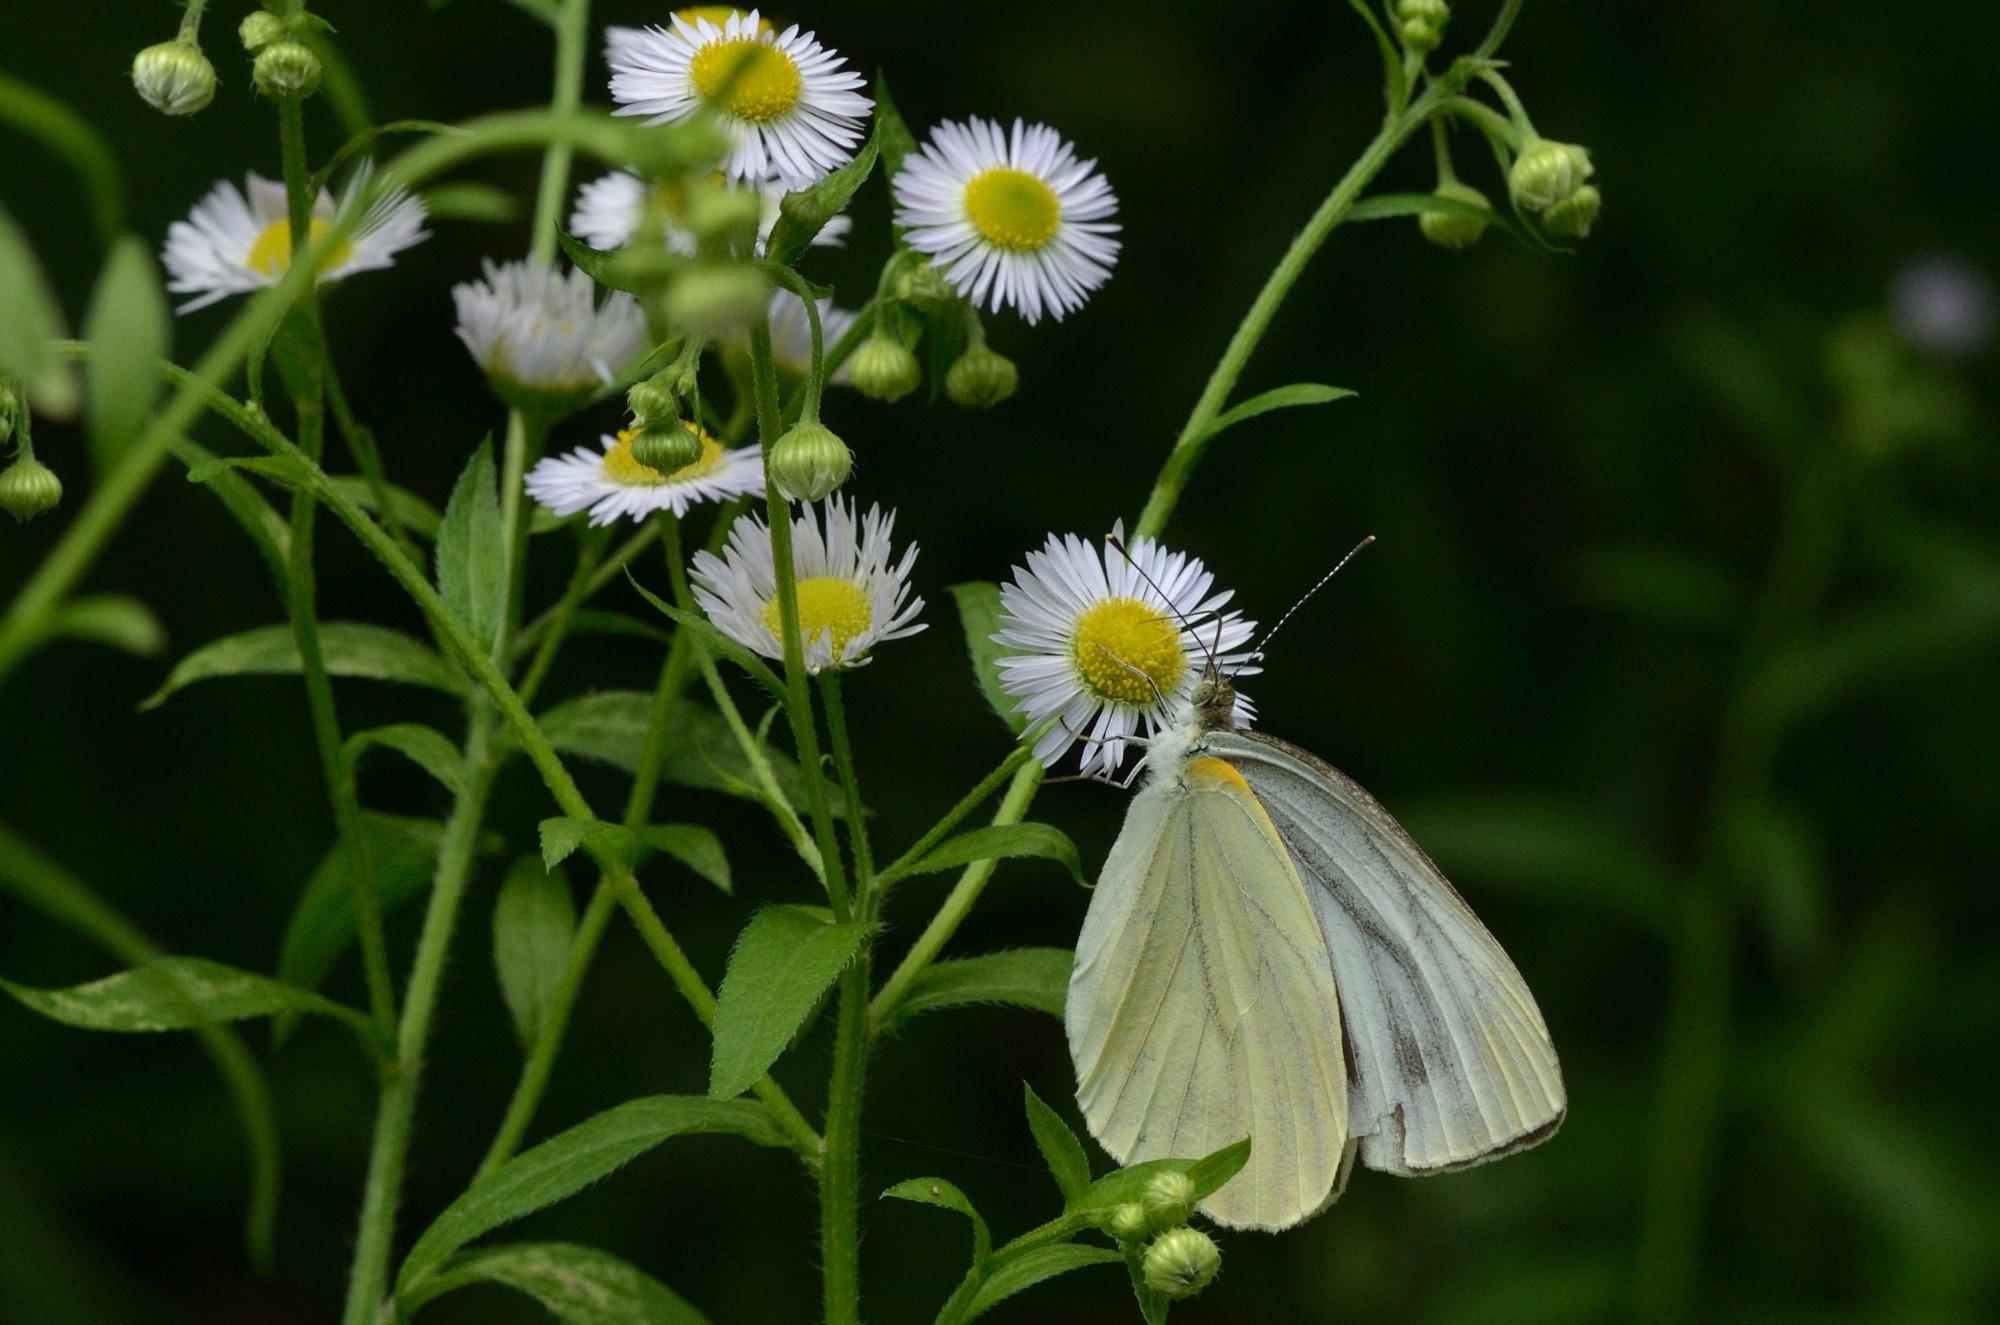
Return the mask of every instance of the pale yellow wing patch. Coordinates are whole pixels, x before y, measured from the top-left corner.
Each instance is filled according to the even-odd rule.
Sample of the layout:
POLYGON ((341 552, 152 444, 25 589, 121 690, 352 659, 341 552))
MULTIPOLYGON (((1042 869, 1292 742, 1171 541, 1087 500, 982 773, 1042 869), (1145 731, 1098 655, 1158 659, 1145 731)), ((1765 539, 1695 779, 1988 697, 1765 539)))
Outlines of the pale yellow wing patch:
POLYGON ((1338 1003, 1329 955, 1309 896, 1266 812, 1239 773, 1219 759, 1193 759, 1173 778, 1160 778, 1136 795, 1099 880, 1078 946, 1065 1016, 1082 1110, 1092 1133, 1120 1163, 1207 1153, 1249 1136, 1254 1146, 1246 1169, 1202 1204, 1203 1213, 1227 1226, 1275 1229, 1293 1225, 1321 1208, 1335 1188, 1348 1135, 1346 1085, 1338 1003))

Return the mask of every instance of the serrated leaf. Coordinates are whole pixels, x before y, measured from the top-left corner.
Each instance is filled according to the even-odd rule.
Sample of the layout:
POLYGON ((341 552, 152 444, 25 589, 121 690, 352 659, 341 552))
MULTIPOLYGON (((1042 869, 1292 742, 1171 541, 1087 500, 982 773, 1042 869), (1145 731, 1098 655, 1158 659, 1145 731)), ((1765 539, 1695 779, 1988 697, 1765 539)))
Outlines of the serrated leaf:
POLYGON ((1003 1301, 1042 1282, 1072 1271, 1098 1265, 1122 1263, 1120 1252, 1108 1248, 1078 1243, 1057 1243, 1026 1248, 1016 1253, 1004 1254, 991 1261, 960 1320, 972 1321, 1003 1301))
POLYGON ((309 991, 260 975, 199 958, 169 957, 72 988, 36 989, 0 979, 0 987, 23 1005, 51 1019, 76 1028, 123 1033, 141 1033, 185 1029, 288 1012, 328 1015, 368 1033, 369 1023, 365 1015, 309 991))
POLYGON ((626 1262, 597 1249, 562 1243, 538 1243, 501 1246, 456 1256, 426 1281, 420 1292, 410 1294, 405 1306, 412 1308, 458 1288, 481 1283, 501 1284, 532 1297, 564 1325, 710 1325, 705 1316, 659 1281, 626 1262))
POLYGON ((0 377, 18 381, 37 412, 65 420, 74 415, 80 393, 72 367, 55 354, 54 342, 65 335, 65 321, 24 233, 5 209, 0 207, 0 311, 0 377))
MULTIPOLYGON (((420 496, 394 484, 388 484, 386 492, 398 520, 407 532, 427 540, 435 539, 442 517, 436 507, 420 496)), ((353 475, 334 475, 326 480, 335 492, 365 511, 379 515, 373 487, 364 476, 353 475)))
POLYGON ((1308 383, 1301 383, 1274 388, 1252 397, 1227 410, 1216 419, 1205 436, 1212 437, 1246 420, 1275 410, 1320 404, 1353 397, 1357 393, 1348 389, 1308 383))
POLYGON ((876 128, 873 136, 878 144, 886 180, 892 182, 901 169, 905 158, 917 150, 917 141, 890 95, 885 76, 878 72, 874 90, 876 128))
POLYGON ((400 1293, 420 1281, 462 1247, 493 1229, 557 1203, 673 1137, 690 1134, 737 1134, 763 1146, 783 1147, 787 1141, 764 1105, 750 1101, 664 1095, 643 1098, 612 1108, 520 1154, 474 1184, 439 1215, 416 1241, 397 1275, 396 1286, 400 1293))
POLYGON ((539 831, 542 860, 547 870, 552 870, 580 848, 594 845, 597 850, 608 852, 628 869, 636 864, 636 842, 631 831, 619 825, 601 821, 567 817, 551 817, 540 822, 539 831))
POLYGON ((832 923, 800 907, 778 906, 758 911, 738 938, 717 998, 709 1095, 722 1100, 741 1094, 766 1073, 864 942, 869 928, 860 922, 832 923))
POLYGON ((1087 1154, 1080 1140, 1062 1119, 1028 1084, 1024 1083, 1025 1108, 1030 1128, 1039 1149, 1067 1204, 1080 1199, 1087 1190, 1092 1180, 1087 1154))
MULTIPOLYGON (((281 944, 276 973, 281 980, 299 988, 318 989, 356 936, 348 853, 337 843, 326 855, 305 886, 292 913, 281 944)), ((422 893, 431 882, 442 829, 432 820, 363 812, 361 824, 370 876, 375 884, 378 908, 386 916, 422 893)), ((281 1036, 288 1019, 280 1018, 281 1036)))
POLYGON ((897 1025, 923 1013, 953 1007, 982 1004, 1007 1004, 1039 1011, 1058 1018, 1063 1016, 1073 957, 1069 949, 1029 948, 933 963, 908 988, 898 1003, 886 1012, 885 1025, 897 1025))
POLYGON ((426 772, 448 791, 458 796, 465 787, 463 755, 451 740, 433 728, 417 723, 400 723, 359 731, 350 736, 343 745, 343 756, 349 768, 354 769, 368 749, 379 747, 399 752, 426 772))
POLYGON ((576 929, 576 911, 568 880, 559 869, 548 869, 532 855, 518 858, 504 880, 496 900, 493 925, 493 959, 504 999, 524 1048, 532 1046, 555 1000, 576 929))
MULTIPOLYGON (((328 622, 320 627, 320 642, 328 675, 416 684, 457 696, 464 692, 464 681, 442 657, 415 638, 398 631, 366 623, 328 622)), ((273 625, 226 637, 194 651, 174 667, 161 687, 139 705, 141 711, 153 709, 180 690, 197 682, 228 676, 296 674, 301 669, 296 639, 290 625, 273 625)))
POLYGON ((995 714, 1017 735, 1025 729, 1026 719, 1017 709, 1017 702, 1004 688, 998 662, 1008 652, 992 638, 1000 627, 1000 590, 996 584, 981 581, 948 586, 958 610, 975 679, 982 694, 995 714))
POLYGON ((683 610, 663 600, 643 587, 627 571, 627 578, 646 601, 681 627, 693 631, 711 653, 727 659, 780 700, 785 699, 787 692, 783 680, 752 650, 724 634, 703 616, 683 610))
POLYGON ((883 1191, 883 1197, 930 1205, 964 1214, 971 1222, 974 1236, 973 1265, 975 1269, 984 1264, 991 1254, 991 1236, 986 1222, 970 1201, 958 1187, 944 1179, 936 1177, 923 1177, 904 1180, 883 1191))
POLYGON ((947 840, 895 876, 901 878, 953 869, 981 860, 1020 858, 1043 858, 1062 864, 1079 884, 1084 883, 1079 852, 1067 835, 1050 825, 1032 822, 978 827, 947 840))
POLYGON ((93 349, 86 369, 86 422, 92 460, 100 474, 109 471, 144 426, 163 385, 158 362, 171 356, 171 316, 155 262, 144 243, 127 234, 114 242, 99 278, 85 318, 84 335, 93 349))
POLYGON ((478 642, 489 647, 497 637, 507 594, 507 556, 490 441, 475 450, 456 484, 439 527, 436 543, 436 572, 440 595, 451 612, 478 642))
POLYGON ((846 207, 875 167, 880 152, 879 128, 848 163, 804 189, 787 193, 780 199, 779 214, 765 245, 766 257, 787 267, 807 250, 815 236, 846 207))
POLYGON ((165 651, 167 640, 165 629, 150 608, 136 598, 120 595, 95 595, 67 601, 57 610, 49 628, 51 634, 100 644, 142 657, 156 657, 165 651))
POLYGON ((727 895, 733 892, 733 882, 727 857, 721 841, 714 832, 702 826, 690 824, 656 824, 642 826, 634 830, 634 836, 642 849, 660 851, 676 859, 727 895))

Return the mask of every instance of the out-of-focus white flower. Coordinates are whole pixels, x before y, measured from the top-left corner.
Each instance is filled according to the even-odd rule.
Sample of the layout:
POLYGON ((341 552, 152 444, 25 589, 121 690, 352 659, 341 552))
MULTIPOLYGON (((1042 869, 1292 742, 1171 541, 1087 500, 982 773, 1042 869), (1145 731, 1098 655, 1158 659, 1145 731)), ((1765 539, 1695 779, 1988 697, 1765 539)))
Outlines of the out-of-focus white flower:
MULTIPOLYGON (((669 250, 687 257, 696 254, 696 238, 685 226, 679 190, 667 184, 654 185, 649 196, 648 185, 636 173, 615 170, 580 187, 569 227, 571 234, 597 250, 616 250, 631 244, 651 214, 660 223, 660 235, 669 250)), ((779 205, 787 190, 782 183, 772 182, 759 185, 739 185, 735 187, 758 189, 761 212, 757 236, 757 250, 760 255, 779 216, 779 205)), ((811 240, 814 247, 840 246, 851 229, 851 217, 836 216, 811 240)))
POLYGON ((1898 273, 1891 288, 1890 303, 1893 316, 1904 337, 1922 350, 1951 357, 1971 357, 1991 343, 1995 320, 1994 289, 1987 275, 1964 258, 1949 254, 1935 254, 1910 262, 1898 273))
POLYGON ((644 349, 646 330, 643 314, 632 295, 614 292, 598 303, 592 280, 579 270, 561 271, 533 261, 484 262, 484 279, 454 287, 458 336, 502 393, 523 393, 553 397, 570 396, 610 381, 644 349))

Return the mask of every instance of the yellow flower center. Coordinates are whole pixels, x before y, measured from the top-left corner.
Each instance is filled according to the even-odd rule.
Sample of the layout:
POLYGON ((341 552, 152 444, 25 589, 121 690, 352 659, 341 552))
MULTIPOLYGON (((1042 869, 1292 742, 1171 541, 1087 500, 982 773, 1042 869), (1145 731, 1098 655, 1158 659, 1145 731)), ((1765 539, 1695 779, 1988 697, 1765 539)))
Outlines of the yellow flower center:
POLYGON ((709 43, 697 52, 690 63, 690 77, 695 93, 733 118, 753 123, 766 123, 785 115, 798 101, 802 87, 801 72, 791 56, 769 43, 749 36, 709 43))
POLYGON ((1102 699, 1133 706, 1152 706, 1158 694, 1170 694, 1183 677, 1187 665, 1179 631, 1172 621, 1148 605, 1132 597, 1116 596, 1102 600, 1078 618, 1072 642, 1072 661, 1085 685, 1102 699))
MULTIPOLYGON (((288 271, 292 257, 292 237, 288 218, 280 218, 264 228, 255 241, 244 261, 245 267, 276 279, 288 271)), ((340 265, 349 259, 353 251, 351 243, 342 242, 326 254, 319 267, 322 272, 340 265)), ((311 219, 309 227, 309 243, 317 243, 331 227, 327 219, 315 216, 311 219)))
POLYGON ((1040 178, 1021 170, 1003 167, 985 170, 969 181, 963 194, 967 216, 986 240, 998 248, 1021 252, 1041 250, 1054 236, 1060 224, 1061 205, 1054 191, 1040 178))
POLYGON ((690 464, 666 474, 642 463, 634 456, 633 446, 640 429, 626 429, 619 432, 616 445, 604 455, 601 469, 606 479, 623 486, 658 486, 689 481, 709 475, 722 466, 723 447, 701 427, 689 424, 701 444, 701 456, 690 464))
MULTIPOLYGON (((840 662, 848 643, 872 625, 872 611, 869 598, 861 586, 847 579, 835 577, 810 577, 796 581, 801 641, 810 642, 823 632, 831 639, 833 661, 840 662)), ((782 639, 780 603, 774 596, 765 606, 763 619, 775 638, 782 639)))

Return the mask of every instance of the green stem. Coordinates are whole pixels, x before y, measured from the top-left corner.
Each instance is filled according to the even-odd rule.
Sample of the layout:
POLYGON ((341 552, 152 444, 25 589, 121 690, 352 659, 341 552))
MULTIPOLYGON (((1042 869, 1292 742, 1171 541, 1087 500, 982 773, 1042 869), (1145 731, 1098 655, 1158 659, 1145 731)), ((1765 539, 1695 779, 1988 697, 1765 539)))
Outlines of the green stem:
POLYGON ((503 450, 499 494, 506 561, 504 622, 500 636, 511 645, 521 622, 525 592, 526 565, 531 521, 527 518, 524 479, 528 468, 539 456, 548 423, 516 409, 509 411, 503 450))
POLYGON ((839 668, 827 668, 819 677, 822 705, 826 712, 830 742, 837 778, 843 790, 846 822, 856 870, 855 890, 859 912, 865 920, 872 910, 871 895, 874 873, 872 850, 846 720, 839 668))
POLYGON ((518 688, 524 703, 531 706, 566 638, 571 619, 583 599, 591 576, 602 558, 603 544, 596 530, 585 530, 580 534, 576 563, 569 582, 560 598, 549 614, 549 625, 518 688))
POLYGON ((858 1208, 860 1123, 870 1041, 869 1022, 870 956, 866 942, 840 978, 839 1015, 825 1126, 825 1161, 820 1175, 821 1257, 823 1280, 823 1316, 828 1325, 860 1325, 858 1208))
MULTIPOLYGON (((659 527, 654 524, 649 524, 605 558, 589 575, 571 611, 587 602, 618 576, 627 565, 659 537, 659 527)), ((531 645, 539 647, 555 624, 559 608, 563 605, 558 604, 538 616, 520 631, 515 643, 517 653, 531 645)))
POLYGON ((1025 763, 1031 758, 1034 733, 1025 733, 1008 755, 950 810, 905 851, 876 876, 876 892, 883 894, 970 814, 982 804, 1025 763))
MULTIPOLYGON (((549 110, 557 115, 575 111, 580 104, 584 67, 588 51, 589 0, 566 0, 554 20, 556 46, 554 84, 549 110)), ((531 239, 530 258, 541 264, 552 263, 556 252, 555 233, 566 190, 575 148, 568 141, 552 141, 544 153, 531 239)))

